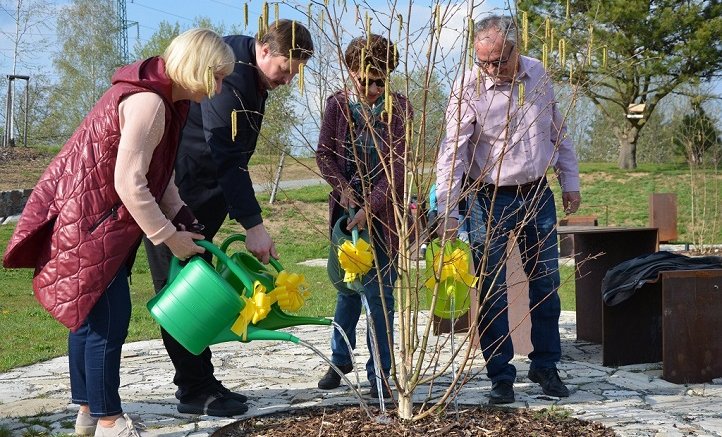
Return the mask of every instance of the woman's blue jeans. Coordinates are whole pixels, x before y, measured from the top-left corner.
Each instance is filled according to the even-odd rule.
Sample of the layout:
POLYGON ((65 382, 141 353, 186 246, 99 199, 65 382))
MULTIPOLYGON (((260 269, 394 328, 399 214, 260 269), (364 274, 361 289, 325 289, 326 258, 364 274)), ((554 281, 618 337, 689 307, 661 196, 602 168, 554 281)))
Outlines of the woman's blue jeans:
POLYGON ((130 292, 127 277, 127 268, 123 266, 93 308, 85 321, 76 332, 70 332, 68 338, 69 367, 72 403, 89 405, 91 417, 101 417, 122 414, 121 400, 119 395, 121 350, 127 335, 131 312, 130 292))
MULTIPOLYGON (((389 341, 389 336, 393 336, 394 303, 393 286, 396 279, 397 273, 388 256, 384 250, 376 250, 377 264, 363 277, 364 293, 368 300, 378 344, 382 370, 384 379, 389 377, 391 364, 391 345, 389 341), (382 295, 387 309, 386 315, 383 310, 382 295), (378 272, 382 273, 380 282, 378 272)), ((346 334, 354 350, 356 346, 356 328, 362 309, 362 303, 359 295, 338 292, 334 321, 339 324, 346 334)), ((340 333, 334 328, 331 342, 332 356, 331 360, 336 366, 352 364, 351 353, 340 333)), ((366 364, 367 377, 371 384, 375 384, 376 377, 371 346, 372 338, 367 330, 366 341, 371 355, 366 364)))
POLYGON ((493 206, 491 198, 492 191, 482 187, 478 193, 478 201, 472 205, 472 245, 475 264, 478 272, 483 263, 481 299, 482 305, 479 325, 481 348, 487 363, 487 372, 492 382, 515 380, 517 370, 510 363, 514 353, 509 331, 507 291, 506 282, 506 250, 510 235, 516 235, 524 269, 529 281, 529 290, 532 351, 529 355, 532 368, 554 368, 561 357, 560 338, 558 324, 561 308, 557 291, 560 283, 556 223, 556 212, 553 195, 546 183, 538 190, 534 189, 525 194, 497 191, 493 206), (486 246, 487 221, 490 217, 489 238, 486 246))

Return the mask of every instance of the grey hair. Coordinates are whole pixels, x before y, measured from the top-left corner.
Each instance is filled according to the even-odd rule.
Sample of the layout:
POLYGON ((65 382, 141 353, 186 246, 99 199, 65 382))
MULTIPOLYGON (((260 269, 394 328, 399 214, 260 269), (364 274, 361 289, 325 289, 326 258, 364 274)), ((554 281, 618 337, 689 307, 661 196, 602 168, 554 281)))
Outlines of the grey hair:
POLYGON ((500 32, 504 37, 506 42, 516 44, 517 40, 517 27, 513 18, 509 16, 491 15, 476 22, 474 30, 475 34, 475 40, 483 32, 494 29, 500 32))

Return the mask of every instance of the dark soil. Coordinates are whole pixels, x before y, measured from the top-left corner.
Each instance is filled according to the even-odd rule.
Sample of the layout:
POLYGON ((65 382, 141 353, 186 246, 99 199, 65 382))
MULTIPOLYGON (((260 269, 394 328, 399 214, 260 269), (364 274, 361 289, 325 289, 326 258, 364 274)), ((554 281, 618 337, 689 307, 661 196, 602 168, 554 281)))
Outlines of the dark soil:
MULTIPOLYGON (((394 416, 394 411, 387 411, 391 423, 381 423, 376 418, 370 419, 360 407, 348 407, 346 408, 319 408, 307 409, 269 416, 251 418, 230 424, 216 431, 211 437, 237 437, 254 436, 285 437, 314 436, 336 436, 340 437, 355 436, 413 437, 440 436, 448 437, 465 436, 508 436, 512 437, 547 436, 568 436, 611 437, 615 435, 613 431, 597 423, 583 421, 570 417, 567 411, 559 409, 548 410, 510 409, 501 409, 485 407, 464 408, 460 410, 458 418, 452 410, 447 410, 446 414, 439 417, 434 416, 412 423, 401 423, 394 416)), ((379 411, 373 411, 377 416, 379 411)))

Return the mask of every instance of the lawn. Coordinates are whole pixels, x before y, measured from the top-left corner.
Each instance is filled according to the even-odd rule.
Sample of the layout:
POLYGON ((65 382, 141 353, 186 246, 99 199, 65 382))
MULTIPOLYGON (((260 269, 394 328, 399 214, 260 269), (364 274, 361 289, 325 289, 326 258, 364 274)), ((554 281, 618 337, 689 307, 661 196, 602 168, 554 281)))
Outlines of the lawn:
MULTIPOLYGON (((331 316, 334 308, 335 292, 327 279, 325 268, 300 266, 298 262, 310 259, 327 257, 329 248, 326 218, 328 187, 318 186, 279 193, 277 202, 268 206, 268 196, 260 196, 266 222, 275 241, 283 264, 289 271, 305 275, 312 294, 300 314, 318 316, 331 316)), ((648 195, 653 192, 675 192, 678 196, 678 216, 680 240, 691 241, 691 177, 689 171, 671 166, 642 168, 632 173, 617 170, 610 164, 582 165, 582 177, 584 205, 579 214, 597 214, 601 224, 640 226, 647 226, 648 195)), ((65 354, 67 330, 49 316, 33 297, 31 286, 32 271, 4 269, 0 273, 0 322, 5 333, 0 340, 0 372, 65 354)), ((132 293, 133 309, 128 341, 159 338, 158 327, 148 314, 144 304, 154 295, 144 250, 141 246, 133 271, 132 293)), ((707 210, 717 209, 716 230, 709 235, 707 242, 722 243, 719 214, 720 198, 719 194, 720 176, 709 172, 706 176, 707 210)), ((575 309, 573 271, 572 267, 561 267, 562 287, 560 291, 563 310, 575 309)), ((0 248, 4 248, 13 230, 13 225, 0 226, 0 248)), ((220 230, 218 241, 240 229, 238 225, 228 222, 220 230)), ((232 246, 231 251, 240 250, 232 246)))

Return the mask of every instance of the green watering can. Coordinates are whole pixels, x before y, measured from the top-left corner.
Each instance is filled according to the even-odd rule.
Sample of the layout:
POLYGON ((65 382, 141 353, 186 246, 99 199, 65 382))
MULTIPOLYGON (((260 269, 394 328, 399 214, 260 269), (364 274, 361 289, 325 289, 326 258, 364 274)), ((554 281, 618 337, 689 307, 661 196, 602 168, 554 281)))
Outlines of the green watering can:
MULTIPOLYGON (((443 319, 456 319, 462 316, 469 310, 471 299, 469 293, 470 287, 474 285, 475 280, 468 280, 448 278, 439 282, 436 304, 432 310, 433 314, 443 319)), ((438 266, 434 264, 434 258, 437 257, 449 256, 459 248, 466 257, 467 263, 471 260, 471 251, 469 245, 457 238, 453 241, 447 241, 443 249, 440 245, 438 239, 434 239, 429 245, 426 251, 425 257, 426 265, 426 277, 430 278, 436 275, 438 266)), ((427 302, 432 302, 435 287, 426 285, 427 302)))
POLYGON ((331 241, 327 266, 327 270, 329 278, 336 290, 345 294, 357 294, 359 290, 352 289, 350 284, 344 282, 345 271, 341 266, 338 257, 338 248, 343 245, 345 241, 349 240, 355 243, 357 239, 362 239, 370 244, 370 237, 367 230, 359 232, 355 227, 352 232, 346 229, 350 215, 343 214, 335 223, 331 233, 331 241))
MULTIPOLYGON (((302 317, 287 315, 274 302, 268 315, 256 325, 249 325, 245 339, 233 332, 231 328, 245 305, 241 295, 252 296, 254 279, 261 281, 269 292, 273 287, 273 276, 251 256, 244 254, 235 254, 229 258, 224 251, 207 241, 197 239, 196 244, 203 247, 217 258, 219 272, 202 258, 195 255, 182 269, 177 258, 172 258, 167 285, 147 303, 147 307, 152 317, 173 337, 190 352, 197 355, 210 345, 229 341, 278 340, 299 343, 299 339, 291 334, 274 330, 287 327, 308 324, 330 326, 331 320, 324 318, 302 317), (232 284, 223 276, 232 279, 232 284)), ((242 241, 246 238, 241 235, 233 235, 223 243, 225 249, 233 241, 242 241)), ((279 271, 283 270, 282 266, 274 260, 274 267, 279 271)))

